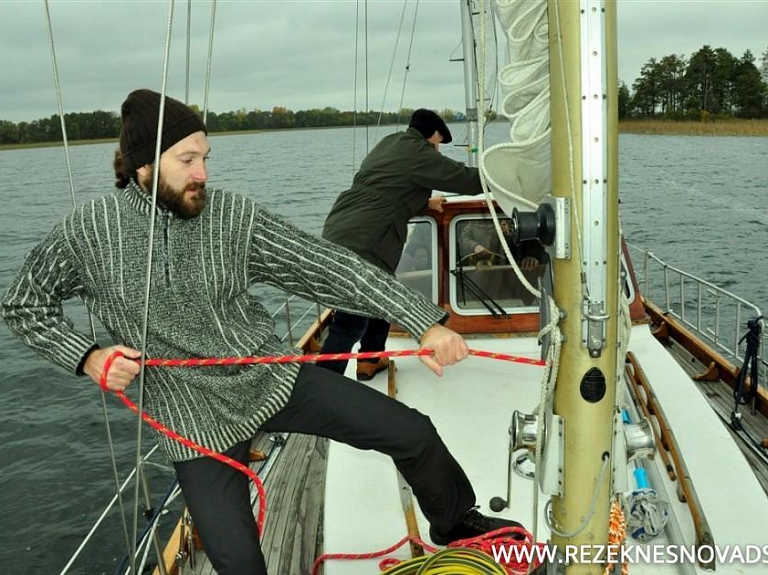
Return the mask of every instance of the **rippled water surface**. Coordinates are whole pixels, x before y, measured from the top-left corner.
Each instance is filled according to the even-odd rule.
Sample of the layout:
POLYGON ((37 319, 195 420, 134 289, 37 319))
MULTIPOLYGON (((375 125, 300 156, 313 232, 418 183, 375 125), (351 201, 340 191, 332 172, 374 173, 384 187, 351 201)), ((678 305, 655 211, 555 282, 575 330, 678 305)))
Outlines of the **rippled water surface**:
MULTIPOLYGON (((7 575, 58 574, 110 497, 114 489, 99 390, 88 380, 63 373, 21 345, 5 326, 0 324, 0 570, 7 575)), ((630 242, 764 307, 768 306, 768 138, 714 138, 623 135, 620 139, 620 181, 623 229, 630 242)), ((211 138, 210 185, 239 191, 310 232, 317 233, 336 195, 347 186, 365 150, 365 130, 327 129, 211 138)), ((0 292, 4 292, 26 254, 68 210, 71 203, 66 164, 61 147, 0 152, 0 251, 0 292)), ((74 186, 78 203, 111 192, 113 144, 71 147, 74 186)), ((114 514, 108 517, 104 534, 87 551, 72 573, 114 573, 125 546, 122 526, 114 514)), ((136 419, 111 397, 107 401, 120 469, 123 476, 133 466, 136 419)), ((172 475, 152 470, 154 491, 163 493, 172 475)), ((77 304, 67 307, 77 325, 87 330, 86 316, 77 304)), ((490 125, 487 142, 501 141, 505 131, 503 124, 490 125)), ((272 309, 278 301, 274 293, 256 288, 272 309)), ((444 146, 442 152, 463 161, 463 149, 444 146)), ((455 140, 461 141, 461 127, 453 127, 455 140)), ((370 131, 371 140, 390 130, 370 131)), ((151 444, 151 432, 144 430, 146 443, 151 444)))

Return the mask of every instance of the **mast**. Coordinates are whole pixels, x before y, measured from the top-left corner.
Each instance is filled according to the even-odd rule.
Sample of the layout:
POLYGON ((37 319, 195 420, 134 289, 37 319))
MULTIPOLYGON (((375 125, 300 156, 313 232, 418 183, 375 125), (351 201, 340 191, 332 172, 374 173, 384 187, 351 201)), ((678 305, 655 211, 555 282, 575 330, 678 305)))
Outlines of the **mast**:
POLYGON ((463 63, 465 94, 465 102, 467 133, 467 165, 474 167, 478 166, 478 104, 476 70, 476 56, 473 24, 472 20, 474 0, 460 0, 460 4, 462 31, 463 63))
MULTIPOLYGON (((579 546, 580 551, 608 543, 608 527, 614 466, 613 435, 617 380, 619 262, 617 106, 616 0, 590 0, 568 1, 548 0, 550 58, 553 196, 570 199, 571 258, 554 260, 554 298, 565 316, 559 324, 564 336, 560 367, 555 384, 553 411, 564 419, 564 460, 562 464, 562 493, 552 497, 553 525, 552 542, 562 551, 565 546, 579 546)), ((601 565, 580 563, 565 567, 568 574, 600 574, 601 565)))

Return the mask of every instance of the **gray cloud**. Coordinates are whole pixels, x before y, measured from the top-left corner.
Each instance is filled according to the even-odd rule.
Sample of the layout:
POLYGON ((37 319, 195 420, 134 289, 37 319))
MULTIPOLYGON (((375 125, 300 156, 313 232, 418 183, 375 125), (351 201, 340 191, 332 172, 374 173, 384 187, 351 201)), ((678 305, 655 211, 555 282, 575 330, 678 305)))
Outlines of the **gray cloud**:
MULTIPOLYGON (((218 0, 214 41, 210 109, 221 112, 239 109, 270 109, 278 104, 295 110, 326 106, 352 110, 354 103, 355 45, 358 41, 361 55, 365 37, 355 38, 355 23, 364 21, 365 5, 354 0, 252 1, 218 0)), ((98 1, 53 0, 49 2, 65 112, 117 109, 127 93, 138 86, 160 89, 169 3, 163 0, 124 0, 98 1)), ((768 21, 768 0, 682 1, 618 0, 619 76, 630 86, 648 59, 674 53, 689 56, 704 45, 726 48, 738 57, 749 48, 758 59, 768 46, 764 30, 768 21)), ((50 116, 57 112, 44 3, 25 0, 0 0, 0 118, 16 122, 50 116)), ((421 0, 403 106, 463 109, 462 65, 448 60, 461 55, 459 0, 421 0)), ((367 79, 369 108, 380 108, 404 3, 399 0, 368 0, 368 78, 360 61, 357 78, 357 108, 365 108, 367 79)), ((192 4, 190 101, 202 105, 207 61, 210 3, 196 0, 192 4)), ((184 98, 187 2, 180 0, 175 5, 167 93, 184 98)), ((415 2, 407 2, 402 33, 384 108, 392 111, 399 107, 415 2)))

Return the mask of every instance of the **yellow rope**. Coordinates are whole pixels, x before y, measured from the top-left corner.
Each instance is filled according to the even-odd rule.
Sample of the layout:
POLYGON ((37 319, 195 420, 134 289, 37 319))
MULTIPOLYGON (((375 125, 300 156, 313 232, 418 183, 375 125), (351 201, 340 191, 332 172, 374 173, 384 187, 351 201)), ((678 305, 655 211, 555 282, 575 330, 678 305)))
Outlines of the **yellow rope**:
POLYGON ((489 555, 470 548, 446 548, 432 555, 419 557, 402 562, 382 572, 382 575, 508 575, 508 571, 501 565, 493 560, 489 555))

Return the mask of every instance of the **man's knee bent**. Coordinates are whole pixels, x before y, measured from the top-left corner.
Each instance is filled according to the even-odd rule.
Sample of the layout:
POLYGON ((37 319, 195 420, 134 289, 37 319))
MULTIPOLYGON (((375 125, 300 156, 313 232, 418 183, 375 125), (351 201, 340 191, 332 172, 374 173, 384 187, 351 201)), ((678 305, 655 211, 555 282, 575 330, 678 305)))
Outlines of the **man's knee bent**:
POLYGON ((405 418, 398 422, 397 427, 401 433, 408 437, 408 451, 410 452, 406 457, 419 457, 430 450, 437 444, 442 445, 442 441, 439 436, 437 431, 430 418, 414 409, 410 409, 409 417, 405 418))

